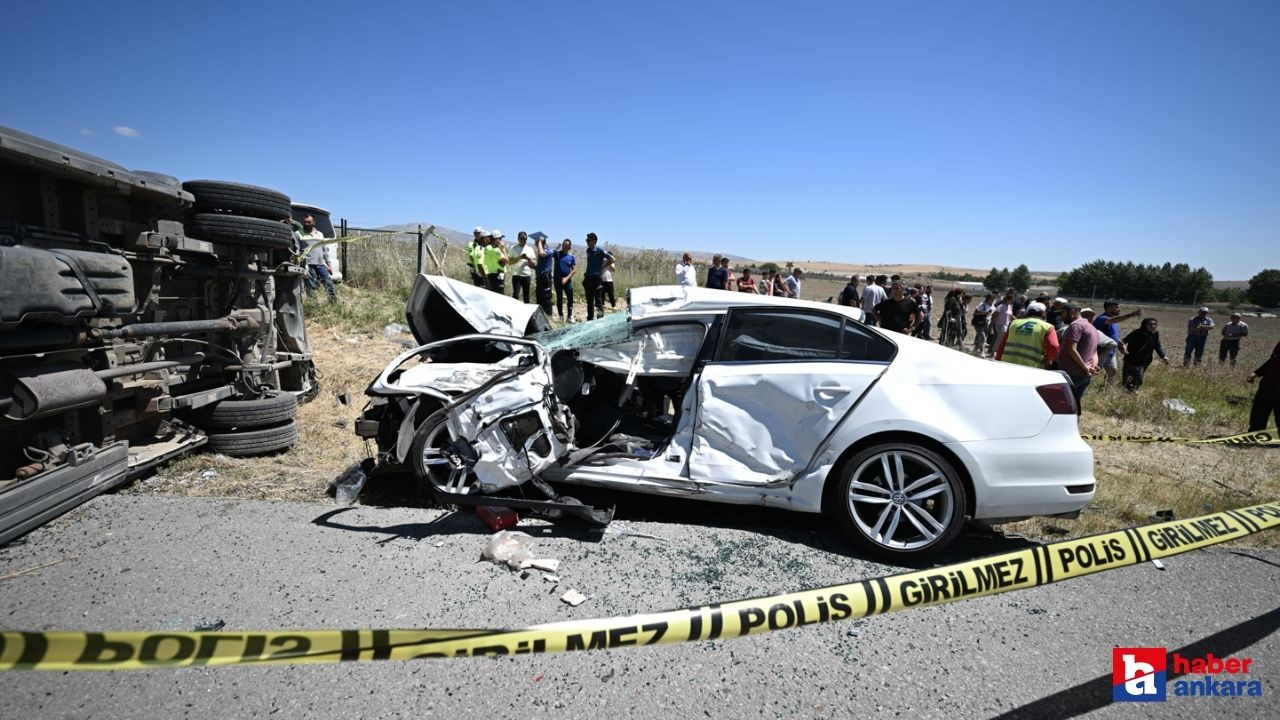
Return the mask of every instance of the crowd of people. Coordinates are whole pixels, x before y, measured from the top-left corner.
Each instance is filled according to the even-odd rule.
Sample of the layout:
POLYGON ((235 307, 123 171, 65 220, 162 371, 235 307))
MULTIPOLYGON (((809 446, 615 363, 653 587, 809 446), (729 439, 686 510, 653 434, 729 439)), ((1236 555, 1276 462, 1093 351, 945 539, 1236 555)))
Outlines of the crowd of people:
MULTIPOLYGON (((1069 378, 1078 409, 1092 380, 1101 375, 1106 386, 1118 380, 1130 393, 1140 390, 1147 370, 1156 360, 1169 365, 1156 318, 1142 318, 1138 327, 1123 335, 1120 323, 1143 315, 1141 308, 1124 314, 1118 300, 1105 300, 1102 313, 1042 291, 1034 300, 1009 288, 1002 294, 989 292, 969 311, 973 297, 957 286, 944 295, 936 339, 943 345, 962 351, 972 328, 972 354, 1036 368, 1060 370, 1069 378)), ((501 231, 477 227, 466 250, 473 283, 504 295, 509 277, 514 298, 529 302, 532 283, 537 304, 550 316, 553 306, 561 321, 575 322, 575 279, 580 276, 588 321, 604 314, 604 300, 616 308, 614 277, 618 260, 600 245, 596 233, 587 233, 581 269, 568 237, 553 248, 544 234, 519 232, 516 244, 508 248, 501 231)), ((836 300, 841 305, 862 308, 866 322, 886 330, 933 341, 934 286, 926 284, 909 285, 897 275, 867 275, 861 288, 858 276, 851 276, 836 300)), ((786 273, 742 268, 735 275, 729 258, 716 253, 707 269, 704 288, 800 299, 805 271, 797 266, 786 273)), ((1249 382, 1262 378, 1251 415, 1251 430, 1264 428, 1270 414, 1280 423, 1280 343, 1269 360, 1249 377, 1249 382)), ((1209 308, 1203 307, 1188 320, 1183 365, 1201 364, 1208 339, 1216 327, 1209 308)), ((1220 329, 1219 362, 1235 366, 1242 340, 1250 331, 1237 312, 1220 329)), ((698 287, 698 272, 688 251, 674 267, 676 285, 698 287)))
POLYGON ((509 247, 501 230, 488 230, 477 226, 466 249, 468 265, 473 284, 505 295, 507 279, 511 281, 513 297, 526 303, 530 301, 531 284, 536 302, 549 317, 554 307, 559 320, 571 322, 577 322, 575 314, 575 279, 580 279, 585 302, 587 321, 603 315, 606 298, 612 308, 617 306, 614 277, 617 266, 614 255, 601 247, 596 233, 587 233, 585 240, 584 261, 581 269, 574 253, 572 239, 566 238, 553 248, 545 234, 519 231, 515 245, 509 247))

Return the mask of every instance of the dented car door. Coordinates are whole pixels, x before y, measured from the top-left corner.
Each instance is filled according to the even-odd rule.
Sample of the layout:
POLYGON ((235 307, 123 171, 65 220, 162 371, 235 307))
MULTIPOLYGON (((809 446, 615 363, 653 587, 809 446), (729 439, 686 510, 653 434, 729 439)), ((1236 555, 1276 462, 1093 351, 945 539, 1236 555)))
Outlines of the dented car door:
POLYGON ((896 348, 858 323, 840 316, 816 311, 769 308, 749 308, 730 312, 716 357, 703 368, 696 382, 697 418, 689 462, 690 479, 696 482, 770 485, 785 484, 807 467, 817 450, 887 368, 896 348))

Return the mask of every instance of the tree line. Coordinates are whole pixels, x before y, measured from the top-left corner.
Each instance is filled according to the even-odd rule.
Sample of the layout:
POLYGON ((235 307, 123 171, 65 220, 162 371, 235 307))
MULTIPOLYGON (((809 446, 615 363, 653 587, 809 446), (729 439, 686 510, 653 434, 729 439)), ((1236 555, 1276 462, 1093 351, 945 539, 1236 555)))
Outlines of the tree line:
MULTIPOLYGON (((1264 269, 1250 279, 1248 288, 1214 288, 1212 275, 1205 267, 1191 268, 1187 263, 1142 264, 1094 260, 1059 275, 1056 283, 1060 293, 1069 297, 1090 298, 1112 297, 1125 300, 1183 304, 1210 302, 1225 302, 1234 308, 1247 302, 1268 308, 1280 306, 1280 269, 1264 269)), ((1013 270, 992 268, 982 282, 987 289, 998 293, 1010 287, 1024 293, 1032 284, 1032 277, 1024 263, 1013 270)))

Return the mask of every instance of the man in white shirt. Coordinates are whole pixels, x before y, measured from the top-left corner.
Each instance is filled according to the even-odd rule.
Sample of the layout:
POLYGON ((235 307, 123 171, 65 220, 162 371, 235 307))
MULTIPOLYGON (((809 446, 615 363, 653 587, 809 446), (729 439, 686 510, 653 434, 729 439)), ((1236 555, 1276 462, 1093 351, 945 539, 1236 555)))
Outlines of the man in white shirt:
POLYGON ((336 290, 331 275, 331 245, 321 245, 326 239, 321 231, 316 228, 314 218, 308 214, 303 220, 303 231, 295 231, 298 247, 305 251, 308 274, 305 279, 305 285, 308 291, 314 291, 321 281, 325 285, 330 301, 336 300, 336 290))
POLYGON ((681 262, 677 264, 675 269, 677 285, 693 287, 697 285, 696 269, 692 262, 691 253, 685 252, 682 256, 681 262))
POLYGON ((864 320, 870 324, 878 324, 878 317, 875 308, 887 299, 887 295, 881 282, 882 278, 871 275, 866 275, 866 285, 862 293, 862 307, 864 311, 864 320))
POLYGON ((537 251, 528 242, 528 237, 526 231, 519 231, 517 245, 511 250, 511 263, 508 267, 513 289, 513 298, 522 300, 525 304, 529 302, 531 279, 538 260, 537 251))

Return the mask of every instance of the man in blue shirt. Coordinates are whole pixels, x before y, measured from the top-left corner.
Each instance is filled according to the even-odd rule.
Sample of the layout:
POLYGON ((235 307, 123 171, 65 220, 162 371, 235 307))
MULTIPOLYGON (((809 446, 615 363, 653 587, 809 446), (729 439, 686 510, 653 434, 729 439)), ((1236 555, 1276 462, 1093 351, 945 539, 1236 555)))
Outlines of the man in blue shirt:
POLYGON ((554 255, 555 251, 549 248, 547 242, 548 238, 540 232, 534 234, 536 242, 537 263, 535 271, 536 277, 536 295, 538 304, 549 318, 552 311, 552 296, 554 255))
POLYGON ((1106 372, 1104 384, 1109 385, 1117 373, 1117 355, 1122 355, 1126 353, 1127 349, 1121 339, 1121 335, 1118 323, 1129 318, 1143 315, 1141 308, 1123 315, 1119 314, 1120 306, 1118 300, 1106 300, 1104 304, 1104 312, 1093 320, 1093 324, 1098 331, 1106 335, 1116 342, 1116 347, 1099 356, 1099 364, 1106 372))
POLYGON ((564 302, 566 298, 569 312, 568 322, 575 322, 573 307, 574 301, 574 295, 572 279, 577 270, 575 257, 571 252, 571 240, 567 238, 562 241, 561 247, 553 253, 554 286, 555 290, 557 311, 560 320, 564 321, 564 302))
POLYGON ((587 321, 594 319, 596 313, 603 317, 602 273, 607 262, 613 260, 612 254, 598 246, 598 239, 595 233, 588 233, 586 237, 586 262, 583 281, 584 294, 587 304, 587 321))
POLYGON ((706 287, 725 291, 728 278, 728 274, 727 269, 723 268, 721 263, 722 257, 718 252, 713 257, 707 276, 706 287))

